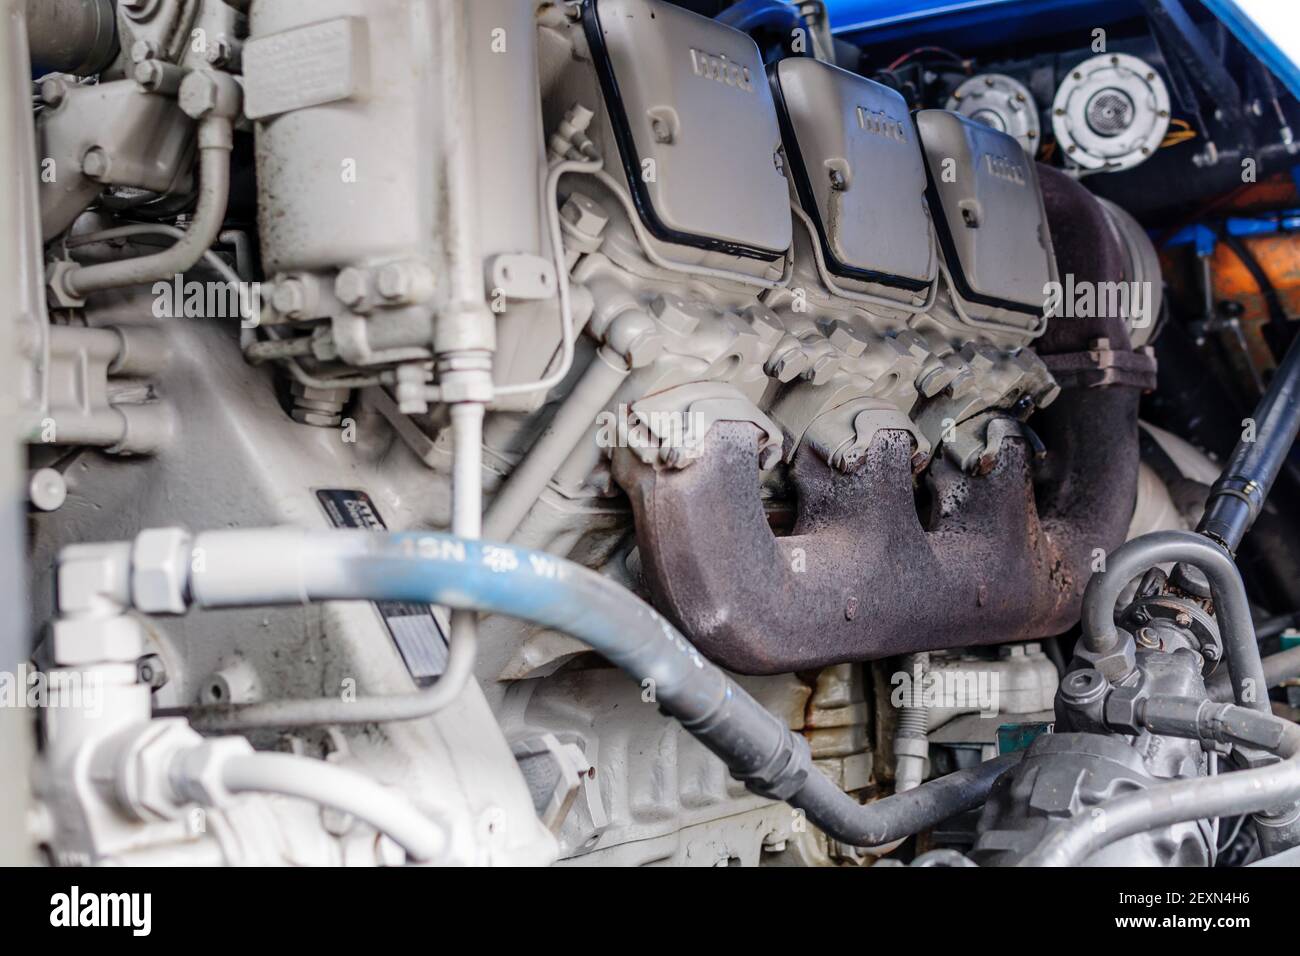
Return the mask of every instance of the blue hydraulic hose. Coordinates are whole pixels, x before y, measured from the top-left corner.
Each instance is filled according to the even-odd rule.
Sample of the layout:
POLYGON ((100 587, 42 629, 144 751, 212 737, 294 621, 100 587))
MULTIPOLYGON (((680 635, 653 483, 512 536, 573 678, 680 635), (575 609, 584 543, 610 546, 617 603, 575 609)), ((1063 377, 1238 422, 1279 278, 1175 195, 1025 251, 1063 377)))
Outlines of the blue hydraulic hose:
POLYGON ((577 637, 652 691, 656 702, 726 763, 732 774, 759 795, 787 801, 834 838, 859 845, 878 845, 902 838, 983 803, 996 779, 1016 762, 1016 754, 946 776, 910 791, 862 806, 813 767, 807 742, 704 657, 666 619, 615 582, 574 563, 543 552, 434 533, 383 533, 347 530, 321 532, 277 529, 203 533, 193 540, 189 594, 194 607, 222 607, 356 600, 434 603, 457 609, 511 616, 577 637))

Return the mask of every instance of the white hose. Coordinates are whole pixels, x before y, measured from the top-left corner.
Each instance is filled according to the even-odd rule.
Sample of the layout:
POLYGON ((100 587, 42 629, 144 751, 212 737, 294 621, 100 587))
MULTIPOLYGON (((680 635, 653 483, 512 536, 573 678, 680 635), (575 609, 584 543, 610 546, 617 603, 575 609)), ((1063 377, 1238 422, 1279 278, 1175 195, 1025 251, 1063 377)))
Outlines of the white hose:
POLYGON ((443 831, 401 796, 350 770, 320 761, 289 754, 258 753, 231 757, 222 764, 221 781, 231 793, 258 792, 301 798, 351 815, 390 837, 417 862, 436 860, 446 848, 446 837, 443 831))

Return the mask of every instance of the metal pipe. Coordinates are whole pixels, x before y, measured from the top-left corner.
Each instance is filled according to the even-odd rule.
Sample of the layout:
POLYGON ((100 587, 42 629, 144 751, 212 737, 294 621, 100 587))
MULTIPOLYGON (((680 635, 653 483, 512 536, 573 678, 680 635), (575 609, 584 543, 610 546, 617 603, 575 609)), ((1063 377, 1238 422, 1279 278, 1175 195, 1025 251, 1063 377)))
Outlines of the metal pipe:
POLYGON ((658 704, 727 764, 732 774, 757 794, 803 808, 811 821, 842 842, 877 846, 980 804, 997 777, 1014 763, 1015 754, 938 780, 864 807, 814 768, 808 743, 704 657, 666 619, 615 582, 581 566, 546 553, 433 533, 320 532, 289 528, 206 532, 196 536, 179 557, 190 571, 188 584, 176 582, 188 605, 204 608, 290 604, 335 600, 391 600, 441 604, 458 610, 505 614, 577 637, 652 691, 658 704))
POLYGON ((53 72, 88 76, 101 72, 111 64, 118 51, 115 11, 111 0, 25 0, 31 51, 32 68, 38 76, 53 72))
POLYGON ((1252 417, 1254 431, 1239 442, 1221 476, 1212 488, 1205 512, 1197 530, 1222 544, 1234 554, 1256 518, 1300 431, 1300 336, 1292 342, 1252 417))
POLYGON ((446 847, 446 839, 441 829, 418 811, 400 795, 358 773, 317 760, 291 754, 257 753, 230 757, 221 765, 221 783, 232 793, 270 793, 299 798, 352 815, 394 840, 417 862, 436 860, 446 847))
POLYGON ((495 495, 484 517, 484 535, 491 540, 508 541, 571 452, 591 431, 593 421, 612 399, 630 371, 625 360, 605 346, 597 351, 592 361, 544 430, 495 495))
MULTIPOLYGON (((1300 679, 1300 645, 1263 658, 1262 663, 1265 685, 1270 688, 1279 686, 1289 680, 1300 679)), ((1217 673, 1206 685, 1211 697, 1217 701, 1227 701, 1232 699, 1232 689, 1228 680, 1221 679, 1217 673)))
POLYGON ((1268 711, 1267 689, 1245 588, 1235 562, 1223 547, 1203 535, 1182 531, 1158 531, 1131 540, 1106 556, 1106 570, 1094 573, 1085 590, 1082 617, 1082 640, 1088 651, 1104 655, 1118 646, 1121 640, 1114 619, 1115 607, 1123 588, 1135 578, 1156 565, 1168 562, 1185 562, 1200 568, 1209 580, 1236 701, 1243 706, 1264 712, 1268 711))
POLYGON ((183 237, 162 252, 145 256, 75 267, 62 274, 63 291, 78 299, 94 292, 171 278, 192 268, 218 239, 226 214, 230 185, 231 120, 223 116, 210 116, 200 122, 200 192, 197 208, 183 237))
POLYGON ((1120 797, 1086 813, 1079 813, 1053 830, 1041 844, 1020 862, 1020 866, 1075 866, 1106 847, 1126 837, 1186 821, 1263 812, 1300 800, 1300 725, 1230 705, 1214 705, 1207 702, 1152 699, 1140 720, 1153 733, 1232 742, 1273 752, 1285 759, 1263 767, 1162 785, 1120 797), (1185 703, 1192 708, 1190 721, 1175 712, 1185 703), (1156 713, 1167 702, 1174 713, 1156 713), (1261 730, 1272 739, 1261 739, 1261 730))

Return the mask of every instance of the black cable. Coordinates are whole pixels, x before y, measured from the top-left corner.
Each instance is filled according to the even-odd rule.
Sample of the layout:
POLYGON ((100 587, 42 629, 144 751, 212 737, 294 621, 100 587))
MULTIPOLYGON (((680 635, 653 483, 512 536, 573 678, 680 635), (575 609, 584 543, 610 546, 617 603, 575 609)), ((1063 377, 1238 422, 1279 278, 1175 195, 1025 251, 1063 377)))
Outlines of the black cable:
POLYGON ((1288 317, 1278 291, 1257 259, 1241 238, 1230 233, 1225 229, 1221 236, 1223 242, 1249 272, 1260 289, 1265 301, 1269 319, 1265 337, 1274 355, 1275 362, 1280 360, 1289 344, 1294 331, 1290 326, 1288 317))

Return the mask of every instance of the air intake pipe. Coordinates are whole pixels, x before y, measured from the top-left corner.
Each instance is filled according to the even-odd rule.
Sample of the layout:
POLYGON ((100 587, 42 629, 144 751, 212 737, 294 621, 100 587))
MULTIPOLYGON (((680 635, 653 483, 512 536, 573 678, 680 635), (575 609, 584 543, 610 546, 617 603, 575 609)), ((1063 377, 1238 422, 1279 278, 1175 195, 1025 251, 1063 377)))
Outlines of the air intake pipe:
MULTIPOLYGON (((1083 589, 1099 556, 1123 543, 1135 498, 1138 463, 1137 409, 1140 391, 1154 386, 1154 361, 1130 349, 1126 318, 1118 315, 1095 319, 1053 318, 1037 349, 1062 386, 1062 395, 1033 421, 1050 451, 1037 469, 1023 441, 1007 441, 989 473, 970 477, 941 459, 930 469, 933 515, 924 526, 915 506, 910 435, 900 431, 880 431, 854 474, 840 474, 804 447, 791 468, 799 515, 790 537, 774 536, 759 496, 758 431, 750 424, 720 423, 709 432, 699 458, 682 470, 658 469, 621 450, 615 455, 614 475, 631 500, 644 573, 655 604, 711 659, 738 673, 773 674, 946 647, 1039 638, 1064 632, 1078 620, 1083 589)), ((1134 272, 1132 257, 1111 215, 1083 186, 1045 166, 1039 172, 1061 274, 1080 284, 1128 281, 1134 272)))

